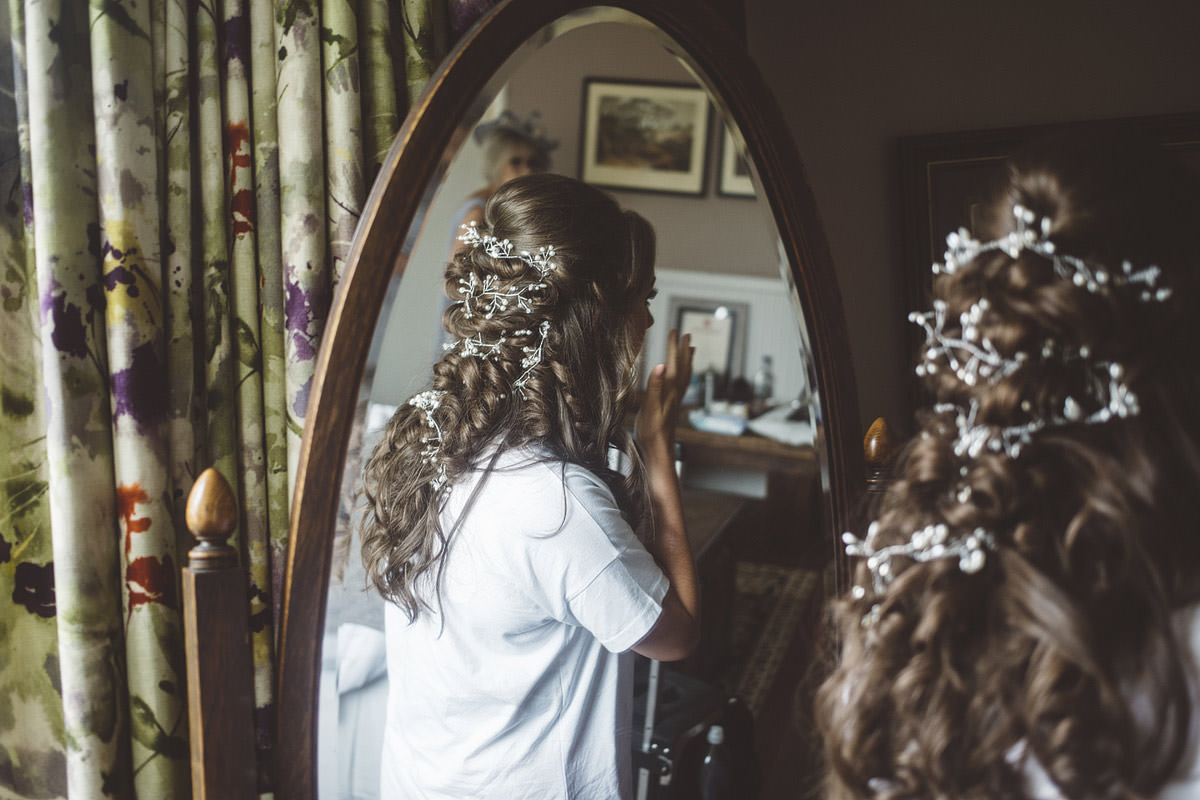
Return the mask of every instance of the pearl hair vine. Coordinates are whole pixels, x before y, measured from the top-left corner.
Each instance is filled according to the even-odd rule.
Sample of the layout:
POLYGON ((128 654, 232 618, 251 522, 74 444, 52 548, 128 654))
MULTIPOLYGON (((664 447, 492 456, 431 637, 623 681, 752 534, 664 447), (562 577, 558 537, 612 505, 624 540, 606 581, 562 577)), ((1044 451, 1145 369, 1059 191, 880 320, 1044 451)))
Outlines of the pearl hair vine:
POLYGON ((442 349, 449 351, 459 348, 460 355, 477 357, 481 360, 497 360, 500 348, 508 342, 508 331, 502 331, 496 341, 490 342, 483 339, 482 334, 478 333, 471 337, 461 340, 445 343, 442 349))
MULTIPOLYGON (((463 232, 457 239, 472 247, 481 247, 490 258, 504 260, 519 260, 537 272, 537 278, 522 285, 501 286, 500 278, 491 274, 480 277, 473 272, 458 281, 464 316, 470 320, 477 314, 489 320, 513 307, 525 313, 532 313, 540 292, 547 288, 545 277, 557 269, 556 252, 554 246, 544 246, 532 253, 525 251, 515 252, 511 241, 480 233, 476 222, 462 225, 463 232)), ((445 344, 444 350, 459 349, 460 355, 497 361, 501 347, 514 338, 537 336, 536 344, 522 346, 523 357, 520 363, 524 370, 512 385, 522 396, 534 370, 543 361, 545 340, 550 327, 549 321, 543 319, 535 330, 523 329, 512 332, 502 331, 495 341, 484 341, 482 334, 445 344)))
MULTIPOLYGON (((462 226, 464 231, 459 240, 473 247, 482 246, 488 256, 495 259, 520 260, 537 272, 537 278, 522 285, 501 286, 498 276, 488 274, 481 279, 474 272, 458 282, 465 317, 469 319, 477 315, 490 319, 514 306, 524 313, 531 313, 537 300, 536 294, 547 287, 544 278, 556 268, 554 246, 543 247, 533 254, 526 251, 514 254, 512 242, 481 234, 473 222, 462 226)), ((495 341, 486 341, 481 333, 442 345, 446 351, 457 349, 462 356, 497 361, 502 347, 514 339, 537 337, 536 342, 522 346, 523 357, 520 364, 524 370, 512 385, 524 397, 525 389, 534 371, 542 362, 546 337, 550 328, 550 321, 542 320, 535 330, 521 329, 510 333, 502 330, 495 341)), ((445 463, 440 459, 443 435, 435 415, 445 396, 446 391, 426 390, 409 399, 408 404, 421 410, 432 432, 422 440, 421 458, 426 463, 438 467, 430 483, 436 495, 448 485, 445 463)))
POLYGON ((534 299, 530 294, 546 289, 546 282, 538 282, 511 289, 504 289, 499 286, 499 279, 494 275, 486 275, 481 282, 476 273, 470 273, 466 279, 459 279, 459 292, 464 298, 462 302, 465 318, 470 319, 479 313, 486 319, 491 319, 498 313, 503 313, 514 305, 523 312, 528 313, 532 312, 534 299))
POLYGON ((519 364, 525 369, 520 376, 513 382, 513 386, 524 398, 525 388, 533 373, 543 360, 545 340, 550 327, 549 321, 543 320, 536 330, 523 329, 512 332, 502 331, 496 340, 490 342, 483 339, 482 334, 476 334, 472 337, 443 344, 443 349, 448 351, 458 348, 461 356, 471 356, 484 360, 497 361, 502 347, 512 339, 537 335, 536 344, 523 346, 522 351, 525 355, 519 364))
MULTIPOLYGON (((1093 358, 1088 346, 1067 347, 1048 340, 1035 352, 1003 353, 983 331, 993 307, 983 296, 958 315, 958 332, 952 326, 947 302, 935 299, 932 312, 909 314, 909 319, 923 328, 927 339, 916 373, 923 378, 937 373, 945 363, 958 381, 969 387, 996 384, 1032 364, 1079 370, 1082 384, 1056 408, 1042 414, 1026 399, 1020 406, 1029 421, 1009 426, 980 423, 981 403, 974 397, 965 403, 939 403, 932 408, 937 415, 953 414, 955 455, 964 461, 959 466, 960 478, 969 474, 967 462, 988 453, 1016 459, 1038 432, 1055 427, 1098 424, 1139 414, 1138 398, 1124 380, 1124 367, 1115 361, 1093 358)), ((1171 288, 1159 285, 1161 270, 1155 266, 1136 269, 1126 260, 1117 271, 1059 251, 1049 237, 1053 222, 1018 204, 1012 207, 1016 230, 990 242, 979 242, 965 228, 949 235, 943 264, 933 264, 933 274, 954 275, 960 268, 988 252, 999 251, 1016 260, 1025 251, 1049 260, 1056 277, 1090 293, 1103 294, 1132 289, 1139 302, 1163 302, 1171 297, 1171 288)), ((917 562, 956 558, 962 573, 977 573, 986 563, 986 553, 997 549, 993 535, 982 527, 954 537, 946 524, 928 525, 912 533, 906 542, 879 548, 876 542, 880 527, 878 521, 872 522, 864 540, 849 532, 842 534, 847 556, 865 557, 876 597, 884 595, 897 574, 893 559, 904 558, 917 562)), ((971 488, 960 482, 949 495, 960 504, 971 501, 971 488)), ((876 602, 861 620, 864 627, 875 625, 882 611, 876 602)), ((853 598, 866 598, 867 589, 859 584, 851 589, 853 598)))
POLYGON ((937 362, 943 355, 959 380, 972 387, 981 377, 993 383, 1015 372, 1027 358, 1027 354, 1019 352, 1010 358, 1003 357, 989 338, 980 335, 978 328, 984 314, 990 307, 986 298, 982 298, 960 315, 961 337, 948 336, 944 331, 947 318, 947 303, 940 299, 934 300, 932 313, 911 312, 908 319, 924 328, 927 342, 923 362, 916 367, 916 374, 922 377, 937 371, 937 362), (955 351, 962 351, 965 356, 956 356, 955 351))
MULTIPOLYGON (((949 528, 945 523, 930 524, 913 532, 906 542, 882 547, 875 546, 881 526, 873 520, 864 539, 860 539, 850 532, 843 533, 846 554, 853 557, 865 557, 875 595, 882 596, 896 576, 893 559, 904 558, 919 562, 957 559, 957 566, 964 574, 978 573, 986 563, 986 552, 995 550, 995 540, 991 533, 980 527, 961 536, 951 536, 949 528)), ((880 617, 880 605, 876 602, 862 620, 862 626, 868 627, 874 624, 880 617)), ((851 591, 851 596, 859 600, 866 596, 866 588, 857 584, 851 591)))
MULTIPOLYGON (((526 369, 513 383, 514 388, 523 396, 525 387, 529 380, 535 368, 541 363, 544 353, 544 342, 550 326, 549 321, 543 320, 540 324, 538 330, 539 337, 535 346, 526 346, 521 349, 526 355, 521 362, 521 366, 526 369)), ((517 332, 517 335, 532 335, 533 331, 523 330, 517 332)))
MULTIPOLYGON (((1024 424, 1012 426, 997 426, 978 423, 977 418, 980 406, 973 398, 965 409, 952 403, 934 405, 935 413, 955 413, 956 436, 953 449, 957 456, 974 459, 985 452, 1002 453, 1013 459, 1018 458, 1024 446, 1030 443, 1034 434, 1045 429, 1070 425, 1101 424, 1112 420, 1134 417, 1141 411, 1136 395, 1123 381, 1124 372, 1121 365, 1114 362, 1101 361, 1088 364, 1088 386, 1084 397, 1098 404, 1094 411, 1087 412, 1078 400, 1071 396, 1064 398, 1062 411, 1036 416, 1024 424)), ((1028 400, 1021 406, 1028 412, 1028 400)))
POLYGON ((462 225, 463 233, 458 236, 458 240, 472 247, 482 246, 486 254, 494 259, 507 260, 520 260, 537 271, 541 279, 557 268, 555 247, 551 246, 543 246, 533 253, 526 251, 514 252, 513 246, 510 240, 501 240, 492 235, 480 233, 476 222, 472 222, 462 225))
MULTIPOLYGON (((1000 427, 976 423, 980 405, 973 399, 966 408, 943 403, 934 410, 942 413, 955 410, 958 430, 954 448, 958 456, 974 458, 985 451, 1002 452, 1015 459, 1036 432, 1051 427, 1074 424, 1096 424, 1137 415, 1139 408, 1136 396, 1123 380, 1124 368, 1114 361, 1092 360, 1089 348, 1068 349, 1047 340, 1036 355, 1043 364, 1051 359, 1064 366, 1083 364, 1086 382, 1082 397, 1064 397, 1062 411, 1038 416, 1023 425, 1000 427)), ((964 264, 989 251, 999 250, 1016 259, 1023 250, 1051 259, 1056 276, 1090 292, 1099 293, 1128 286, 1138 286, 1138 299, 1144 302, 1163 302, 1171 296, 1170 288, 1157 286, 1162 273, 1157 266, 1135 270, 1127 260, 1116 274, 1075 257, 1057 252, 1054 243, 1045 238, 1053 225, 1048 217, 1039 218, 1022 205, 1013 205, 1016 230, 999 239, 981 244, 963 229, 948 236, 945 263, 933 265, 934 273, 953 275, 964 264)), ((944 300, 935 300, 932 312, 909 314, 909 319, 924 329, 927 342, 915 374, 923 377, 936 373, 943 359, 960 382, 972 387, 984 381, 991 386, 1035 360, 1035 355, 1020 351, 1004 356, 981 330, 991 306, 986 297, 978 300, 959 315, 959 335, 947 331, 948 307, 944 300)), ((1030 412, 1027 401, 1022 408, 1030 412)))
MULTIPOLYGON (((1061 347, 1047 340, 1038 355, 1041 364, 1051 360, 1060 366, 1083 365, 1086 382, 1082 400, 1067 395, 1061 411, 1036 417, 1024 425, 998 428, 976 423, 979 404, 973 399, 966 409, 952 404, 940 404, 934 408, 937 413, 957 412, 958 435, 954 447, 957 456, 974 458, 986 450, 1005 453, 1016 458, 1035 432, 1049 427, 1073 424, 1096 424, 1137 415, 1139 408, 1136 396, 1123 381, 1124 368, 1116 362, 1091 359, 1090 349, 1085 346, 1074 349, 1061 347), (1095 410, 1085 413, 1085 403, 1096 406, 1095 410)), ((917 376, 930 376, 938 371, 940 362, 944 359, 960 382, 974 387, 982 380, 992 386, 1036 359, 1028 353, 1019 351, 1008 357, 1002 355, 988 337, 981 335, 979 329, 983 316, 991 308, 986 298, 982 298, 960 315, 961 333, 957 336, 946 332, 947 303, 935 299, 933 312, 910 314, 910 320, 922 326, 927 334, 922 363, 915 368, 917 376)), ((1022 408, 1031 411, 1027 401, 1022 408)))
POLYGON ((1119 272, 1114 272, 1075 256, 1059 253, 1054 243, 1048 239, 1052 225, 1050 217, 1038 217, 1033 211, 1015 203, 1012 210, 1017 229, 1002 237, 988 242, 977 241, 964 227, 948 235, 946 240, 947 246, 943 263, 933 265, 934 274, 954 275, 960 266, 973 260, 983 253, 1000 250, 1015 260, 1024 250, 1049 259, 1057 276, 1093 293, 1105 292, 1112 288, 1140 286, 1138 297, 1143 301, 1164 301, 1172 295, 1170 288, 1157 286, 1162 271, 1155 265, 1136 270, 1129 261, 1123 261, 1119 272))
POLYGON ((426 390, 409 399, 408 404, 423 411, 426 423, 432 430, 432 434, 423 439, 422 459, 429 464, 437 466, 437 473, 430 482, 435 492, 439 492, 445 487, 447 479, 445 464, 441 461, 440 454, 442 439, 442 431, 435 418, 435 414, 447 392, 435 390, 426 390))

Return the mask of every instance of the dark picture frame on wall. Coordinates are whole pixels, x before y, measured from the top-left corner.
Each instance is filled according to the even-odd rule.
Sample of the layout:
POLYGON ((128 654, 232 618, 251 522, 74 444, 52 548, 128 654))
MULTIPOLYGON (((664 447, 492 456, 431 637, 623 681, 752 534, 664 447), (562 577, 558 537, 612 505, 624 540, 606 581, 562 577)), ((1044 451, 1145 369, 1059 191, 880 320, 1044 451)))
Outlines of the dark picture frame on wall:
POLYGON ((711 109, 706 91, 694 85, 598 78, 586 78, 584 82, 580 153, 580 177, 587 183, 608 188, 699 196, 705 193, 711 109))
POLYGON ((722 130, 717 185, 717 191, 720 196, 751 198, 755 198, 755 189, 749 166, 739 149, 738 144, 729 128, 722 125, 722 130))
MULTIPOLYGON (((906 310, 930 309, 933 278, 930 265, 943 259, 946 235, 963 227, 974 233, 976 218, 981 207, 1004 184, 1006 159, 1027 143, 1046 136, 1078 132, 1082 136, 1097 125, 1135 133, 1178 153, 1200 170, 1200 112, 1087 121, 903 137, 898 140, 900 177, 903 273, 906 310)), ((920 327, 907 323, 908 365, 915 365, 925 338, 920 327)), ((910 381, 910 412, 931 400, 914 375, 910 381)))

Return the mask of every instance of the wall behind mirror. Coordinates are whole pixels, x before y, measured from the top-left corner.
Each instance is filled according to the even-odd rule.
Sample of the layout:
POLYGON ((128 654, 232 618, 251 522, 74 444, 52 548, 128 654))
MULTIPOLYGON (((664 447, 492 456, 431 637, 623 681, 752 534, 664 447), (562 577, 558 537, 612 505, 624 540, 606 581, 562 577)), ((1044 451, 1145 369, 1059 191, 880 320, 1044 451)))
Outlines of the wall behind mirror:
POLYGON ((829 242, 843 299, 857 381, 863 431, 876 416, 884 415, 899 435, 911 429, 906 403, 913 374, 905 349, 911 327, 904 304, 897 138, 903 136, 1200 110, 1195 76, 1200 74, 1200 4, 1183 0, 1152 3, 972 2, 937 0, 907 4, 745 0, 748 51, 780 105, 807 172, 829 242), (1009 24, 1020 28, 1023 45, 1016 49, 999 31, 1009 24), (982 42, 997 50, 998 58, 980 57, 982 42))

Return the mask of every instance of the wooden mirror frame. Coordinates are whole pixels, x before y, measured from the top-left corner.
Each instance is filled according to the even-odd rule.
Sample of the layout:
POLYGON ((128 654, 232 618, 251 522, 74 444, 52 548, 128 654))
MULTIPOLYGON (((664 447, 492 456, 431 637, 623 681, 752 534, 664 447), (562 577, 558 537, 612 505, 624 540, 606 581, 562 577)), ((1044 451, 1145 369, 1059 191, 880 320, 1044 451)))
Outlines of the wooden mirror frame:
MULTIPOLYGON (((744 140, 746 155, 756 171, 789 264, 793 301, 804 320, 813 363, 823 432, 821 467, 826 500, 823 517, 831 533, 847 529, 863 484, 862 440, 855 383, 841 298, 820 219, 797 152, 778 106, 736 34, 704 4, 689 0, 509 0, 498 5, 459 41, 406 117, 367 200, 327 326, 314 377, 293 499, 279 646, 275 760, 277 796, 284 798, 316 798, 317 710, 322 633, 342 475, 359 390, 370 345, 393 270, 402 270, 406 237, 445 150, 476 101, 508 59, 541 30, 570 13, 597 6, 628 11, 650 24, 712 93, 713 99, 744 140)), ((839 577, 843 574, 841 550, 836 547, 839 577)))

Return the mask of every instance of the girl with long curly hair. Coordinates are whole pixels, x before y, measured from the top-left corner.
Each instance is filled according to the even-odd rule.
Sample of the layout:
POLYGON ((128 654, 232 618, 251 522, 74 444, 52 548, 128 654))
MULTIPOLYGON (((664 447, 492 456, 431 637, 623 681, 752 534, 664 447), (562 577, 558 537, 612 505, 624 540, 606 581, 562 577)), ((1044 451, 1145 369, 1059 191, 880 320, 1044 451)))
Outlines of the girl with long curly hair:
POLYGON ((632 651, 666 661, 690 654, 698 638, 698 593, 671 450, 680 399, 691 374, 691 346, 671 332, 665 362, 652 369, 631 438, 624 424, 633 399, 654 282, 654 234, 642 216, 621 209, 604 193, 569 178, 542 173, 510 181, 490 197, 483 227, 469 226, 462 237, 468 246, 447 266, 445 287, 453 302, 442 319, 453 340, 433 371, 432 384, 396 412, 364 469, 363 559, 369 579, 386 600, 389 695, 381 781, 384 797, 623 798, 631 795, 632 651))
POLYGON ((928 338, 919 368, 936 400, 895 467, 896 476, 863 537, 846 534, 847 553, 859 557, 854 589, 835 609, 842 658, 817 695, 831 798, 1175 798, 1200 796, 1200 715, 1195 714, 1200 638, 1200 339, 1200 184, 1162 151, 1106 133, 1082 132, 1068 141, 1047 141, 1009 162, 1007 187, 985 214, 982 242, 963 231, 949 237, 945 263, 936 266, 934 309, 914 317, 928 338))

